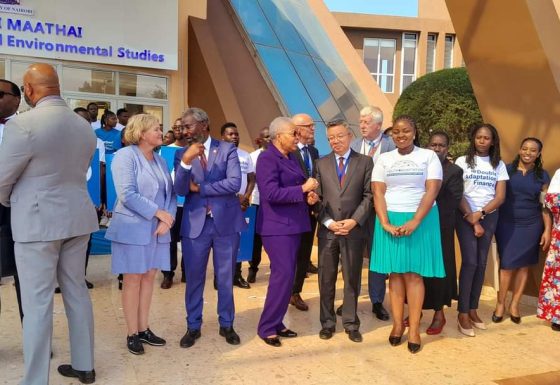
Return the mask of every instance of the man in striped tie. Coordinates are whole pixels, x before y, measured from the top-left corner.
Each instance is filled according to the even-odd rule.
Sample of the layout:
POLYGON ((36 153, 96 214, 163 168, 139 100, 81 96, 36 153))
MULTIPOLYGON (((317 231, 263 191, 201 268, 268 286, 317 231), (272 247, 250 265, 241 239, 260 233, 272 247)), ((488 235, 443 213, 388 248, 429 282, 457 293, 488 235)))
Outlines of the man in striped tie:
POLYGON ((320 299, 320 319, 322 328, 319 334, 321 339, 330 339, 335 331, 336 319, 334 305, 339 259, 342 265, 342 274, 344 282, 342 313, 342 322, 349 339, 354 342, 362 342, 362 336, 359 330, 360 322, 356 312, 358 296, 360 292, 364 242, 368 237, 365 226, 372 215, 371 175, 373 168, 371 157, 357 153, 350 148, 352 135, 347 122, 337 119, 327 124, 327 138, 332 149, 332 153, 316 161, 316 177, 319 184, 317 191, 320 200, 313 209, 318 212, 319 279, 320 299))
MULTIPOLYGON (((360 112, 360 120, 359 124, 362 137, 353 141, 350 147, 355 151, 361 154, 370 156, 374 163, 381 153, 387 152, 395 149, 394 143, 391 137, 384 135, 382 130, 383 118, 383 112, 378 107, 372 106, 365 106, 360 112)), ((383 306, 386 289, 386 275, 373 272, 368 270, 368 288, 370 299, 372 303, 372 311, 379 320, 389 320, 389 314, 383 306)), ((373 212, 366 226, 368 236, 364 250, 364 255, 367 259, 370 256, 373 237, 374 217, 375 213, 373 212)))

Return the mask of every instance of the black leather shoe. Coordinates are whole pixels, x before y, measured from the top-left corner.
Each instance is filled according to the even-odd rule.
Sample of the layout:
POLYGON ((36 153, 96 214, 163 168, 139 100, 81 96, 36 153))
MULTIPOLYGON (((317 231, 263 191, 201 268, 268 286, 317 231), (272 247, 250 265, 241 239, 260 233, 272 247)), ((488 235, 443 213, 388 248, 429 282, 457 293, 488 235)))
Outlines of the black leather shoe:
POLYGON ((389 336, 389 343, 393 346, 397 346, 401 344, 402 340, 402 336, 389 336))
POLYGON ((551 323, 551 327, 553 331, 560 331, 560 324, 555 323, 551 323))
POLYGON ((141 355, 144 354, 144 349, 142 343, 139 338, 138 334, 134 334, 130 336, 127 336, 127 347, 129 351, 133 354, 137 355, 141 355))
POLYGON ((292 338, 297 337, 297 333, 289 329, 286 329, 282 331, 278 331, 277 334, 280 337, 288 338, 292 338))
POLYGON ((186 283, 186 278, 184 274, 182 274, 181 278, 181 282, 184 283, 186 283))
POLYGON ((153 346, 163 346, 166 344, 166 340, 162 338, 157 336, 148 328, 146 330, 138 333, 138 336, 141 342, 143 342, 153 346))
POLYGON ((354 342, 362 342, 363 340, 361 333, 360 334, 359 330, 345 330, 346 334, 348 334, 349 339, 354 342))
POLYGON ((342 316, 342 311, 343 305, 340 305, 336 310, 336 312, 335 312, 337 316, 342 316))
POLYGON ((379 319, 380 320, 386 321, 390 319, 389 314, 384 307, 382 303, 374 303, 372 307, 372 312, 377 316, 375 317, 379 319))
POLYGON ((319 337, 324 340, 327 340, 333 337, 334 331, 334 329, 330 328, 322 328, 320 332, 319 333, 319 337))
POLYGON ((503 321, 503 316, 496 316, 495 312, 493 312, 492 317, 492 322, 495 323, 499 323, 503 321))
POLYGON ((240 343, 240 339, 238 335, 233 328, 234 327, 220 327, 219 331, 219 335, 225 337, 227 343, 233 345, 239 345, 240 343))
POLYGON ((248 277, 247 278, 247 282, 251 283, 255 283, 256 282, 256 278, 257 272, 251 269, 249 269, 248 277))
POLYGON ((274 337, 270 338, 268 337, 262 338, 262 340, 267 344, 274 347, 279 347, 281 346, 281 342, 279 338, 278 337, 274 337))
POLYGON ((518 324, 522 323, 521 322, 521 317, 519 316, 510 315, 510 319, 513 323, 518 324))
POLYGON ((244 289, 250 289, 250 284, 241 276, 238 277, 234 277, 233 284, 235 286, 244 289))
POLYGON ((61 291, 60 287, 56 287, 54 291, 55 294, 60 294, 61 292, 61 291))
POLYGON ((88 289, 93 289, 94 287, 93 283, 92 283, 87 280, 85 280, 86 285, 88 289))
POLYGON ((307 273, 312 274, 318 274, 318 268, 310 262, 307 269, 307 273))
POLYGON ((414 354, 420 351, 421 349, 421 344, 411 343, 413 342, 408 342, 408 348, 409 352, 410 352, 414 354))
POLYGON ((79 381, 84 384, 91 384, 95 382, 95 370, 87 371, 80 371, 73 369, 71 365, 67 364, 63 364, 58 367, 58 371, 62 376, 67 377, 78 378, 79 381))
POLYGON ((195 344, 195 340, 199 338, 200 338, 201 334, 200 330, 194 329, 188 329, 184 336, 181 338, 180 343, 180 347, 183 348, 187 348, 191 347, 195 344))
POLYGON ((160 286, 161 289, 169 289, 172 287, 173 283, 173 276, 167 275, 166 275, 162 281, 161 285, 160 286))

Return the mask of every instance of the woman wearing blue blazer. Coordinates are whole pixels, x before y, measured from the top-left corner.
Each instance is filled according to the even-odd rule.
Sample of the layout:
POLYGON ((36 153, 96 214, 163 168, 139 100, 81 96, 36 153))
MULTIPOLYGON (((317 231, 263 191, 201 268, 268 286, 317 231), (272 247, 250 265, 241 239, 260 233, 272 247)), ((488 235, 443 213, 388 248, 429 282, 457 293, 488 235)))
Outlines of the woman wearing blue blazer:
POLYGON ((110 226, 106 233, 106 238, 112 241, 112 273, 125 275, 122 293, 123 310, 128 331, 127 340, 128 350, 134 354, 144 354, 143 342, 154 346, 163 346, 167 342, 150 331, 148 321, 154 281, 157 270, 169 270, 170 258, 169 253, 170 231, 176 212, 176 197, 172 188, 172 181, 164 159, 153 150, 162 144, 162 132, 157 118, 147 114, 138 114, 129 119, 125 133, 125 140, 131 145, 117 151, 111 166, 117 197, 110 226))

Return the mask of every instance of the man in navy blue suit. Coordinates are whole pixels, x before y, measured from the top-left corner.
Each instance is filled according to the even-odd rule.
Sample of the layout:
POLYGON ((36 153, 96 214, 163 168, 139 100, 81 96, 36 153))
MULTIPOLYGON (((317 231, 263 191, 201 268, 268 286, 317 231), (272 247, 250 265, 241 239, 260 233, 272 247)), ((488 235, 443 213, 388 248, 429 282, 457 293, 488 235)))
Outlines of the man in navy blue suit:
POLYGON ((239 242, 239 234, 246 226, 236 194, 241 187, 241 174, 240 165, 235 146, 231 143, 215 140, 209 136, 209 119, 206 112, 198 108, 189 108, 183 113, 182 120, 185 135, 193 139, 192 144, 186 149, 178 150, 175 156, 176 165, 174 186, 177 194, 186 196, 181 227, 182 249, 189 251, 189 258, 185 259, 186 289, 185 298, 187 314, 187 331, 179 343, 182 348, 190 348, 201 335, 204 285, 210 249, 213 251, 213 263, 218 292, 219 334, 225 338, 227 343, 237 345, 241 340, 233 328, 234 314, 233 285, 233 274, 239 242))

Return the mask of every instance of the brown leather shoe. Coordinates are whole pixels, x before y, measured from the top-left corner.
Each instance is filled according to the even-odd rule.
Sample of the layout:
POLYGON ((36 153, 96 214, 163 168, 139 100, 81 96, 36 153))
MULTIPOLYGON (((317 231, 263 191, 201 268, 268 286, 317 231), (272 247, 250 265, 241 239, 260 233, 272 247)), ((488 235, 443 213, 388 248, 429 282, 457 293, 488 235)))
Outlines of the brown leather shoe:
POLYGON ((161 289, 170 289, 172 286, 173 282, 173 278, 170 276, 165 276, 161 284, 161 289))
POLYGON ((301 294, 293 294, 290 299, 290 305, 297 307, 295 308, 301 311, 306 311, 308 310, 308 306, 303 300, 300 295, 301 294))

